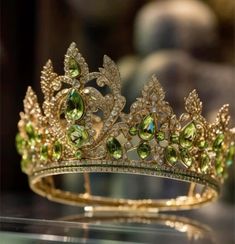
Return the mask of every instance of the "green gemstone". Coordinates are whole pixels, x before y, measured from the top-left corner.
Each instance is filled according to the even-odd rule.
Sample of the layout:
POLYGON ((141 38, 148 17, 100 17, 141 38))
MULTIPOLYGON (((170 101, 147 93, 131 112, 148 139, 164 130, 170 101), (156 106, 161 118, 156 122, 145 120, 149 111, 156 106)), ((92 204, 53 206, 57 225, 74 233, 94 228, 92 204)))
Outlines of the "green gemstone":
POLYGON ((235 157, 235 145, 231 145, 228 150, 226 157, 226 164, 227 166, 231 166, 234 161, 235 157))
POLYGON ((70 120, 78 120, 83 116, 85 108, 83 99, 79 93, 76 89, 73 89, 68 93, 66 103, 66 108, 65 115, 66 113, 66 118, 70 120))
POLYGON ((167 146, 165 150, 165 155, 167 162, 173 165, 174 164, 178 161, 178 155, 177 151, 174 147, 170 146, 167 146))
POLYGON ((215 168, 218 175, 222 175, 224 170, 223 166, 219 163, 217 164, 216 164, 215 168))
POLYGON ((139 135, 141 139, 146 140, 151 140, 154 136, 156 128, 155 129, 154 117, 153 119, 152 115, 149 115, 145 117, 140 124, 139 129, 139 135))
POLYGON ((144 142, 140 144, 137 149, 137 152, 140 158, 143 159, 147 158, 150 154, 151 150, 151 148, 147 142, 144 142))
POLYGON ((165 133, 163 131, 159 131, 158 133, 157 131, 157 140, 159 141, 163 141, 165 138, 165 133))
POLYGON ((31 122, 28 122, 25 126, 25 130, 28 137, 30 141, 35 140, 36 139, 36 135, 35 130, 31 122))
POLYGON ((210 161, 210 160, 209 156, 205 153, 203 153, 202 155, 201 153, 200 160, 200 167, 202 172, 206 173, 209 167, 210 161))
POLYGON ((58 141, 56 141, 53 146, 52 155, 52 159, 57 161, 58 160, 61 158, 62 154, 62 144, 58 141))
POLYGON ((186 126, 180 134, 179 140, 180 144, 183 148, 190 148, 192 146, 197 133, 196 127, 194 123, 192 121, 190 124, 186 125, 186 126))
POLYGON ((224 139, 224 135, 223 134, 219 134, 216 138, 213 144, 213 147, 215 151, 217 151, 221 149, 223 144, 224 139))
POLYGON ((135 136, 138 132, 138 130, 136 126, 132 126, 129 130, 129 134, 133 136, 135 136))
POLYGON ((187 152, 189 151, 185 149, 180 151, 180 156, 182 161, 185 165, 189 167, 191 166, 193 161, 191 156, 189 152, 187 152))
POLYGON ((109 153, 114 159, 120 159, 122 156, 122 148, 120 143, 116 138, 112 137, 108 138, 108 139, 106 143, 106 146, 109 153))
POLYGON ((79 151, 75 152, 75 156, 77 159, 81 159, 82 157, 82 153, 79 149, 79 151))
POLYGON ((89 137, 88 133, 83 126, 75 125, 71 125, 73 126, 70 126, 67 132, 67 136, 70 143, 74 146, 78 147, 78 148, 82 146, 83 145, 88 141, 88 137, 89 137))
POLYGON ((21 136, 18 132, 15 139, 17 151, 19 154, 22 154, 26 146, 26 142, 21 136))
POLYGON ((42 144, 40 150, 40 160, 45 161, 48 159, 48 144, 42 144))
POLYGON ((69 64, 69 73, 72 78, 74 78, 78 77, 81 73, 81 69, 79 65, 75 59, 74 58, 70 58, 69 61, 68 66, 69 64))
POLYGON ((27 154, 25 154, 22 156, 21 163, 21 169, 24 173, 28 167, 28 165, 29 165, 31 161, 28 157, 27 154))
POLYGON ((173 144, 174 143, 178 144, 179 140, 179 135, 177 134, 173 134, 170 136, 170 140, 173 144))
POLYGON ((215 168, 218 175, 222 175, 224 170, 223 163, 223 154, 219 152, 218 151, 216 156, 215 163, 215 168))
POLYGON ((200 149, 205 149, 208 145, 207 141, 206 141, 202 139, 203 140, 199 140, 198 143, 199 150, 200 149))

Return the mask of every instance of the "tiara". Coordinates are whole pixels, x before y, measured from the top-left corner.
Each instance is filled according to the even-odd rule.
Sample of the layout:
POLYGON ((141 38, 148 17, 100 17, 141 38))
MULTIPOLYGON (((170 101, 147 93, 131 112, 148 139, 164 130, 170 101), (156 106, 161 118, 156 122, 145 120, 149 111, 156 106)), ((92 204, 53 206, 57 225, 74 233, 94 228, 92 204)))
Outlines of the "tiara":
POLYGON ((211 201, 218 197, 222 183, 227 176, 227 168, 233 163, 235 152, 235 128, 229 129, 229 120, 228 105, 224 105, 219 111, 215 123, 209 123, 202 115, 202 103, 194 89, 185 100, 185 112, 177 118, 169 104, 164 100, 165 94, 163 88, 154 75, 142 90, 142 96, 131 105, 129 114, 122 112, 125 105, 125 99, 121 94, 121 84, 120 75, 117 67, 111 59, 105 55, 102 68, 97 72, 89 72, 88 65, 76 47, 75 43, 72 43, 66 53, 64 63, 65 74, 61 76, 55 73, 50 59, 43 68, 41 76, 41 87, 44 99, 41 109, 38 103, 37 97, 31 87, 28 88, 24 102, 24 112, 20 112, 20 120, 18 124, 19 132, 16 137, 17 150, 22 156, 21 167, 23 172, 28 175, 30 188, 37 193, 54 201, 79 206, 94 206, 106 209, 156 211, 190 209, 211 201), (168 199, 126 199, 114 198, 92 195, 89 179, 89 173, 123 173, 162 177, 190 183, 188 194, 168 199), (81 193, 65 191, 57 187, 54 180, 54 176, 70 173, 84 173, 85 192, 81 193), (90 81, 95 81, 99 87, 107 87, 105 95, 93 87, 88 85, 90 81))

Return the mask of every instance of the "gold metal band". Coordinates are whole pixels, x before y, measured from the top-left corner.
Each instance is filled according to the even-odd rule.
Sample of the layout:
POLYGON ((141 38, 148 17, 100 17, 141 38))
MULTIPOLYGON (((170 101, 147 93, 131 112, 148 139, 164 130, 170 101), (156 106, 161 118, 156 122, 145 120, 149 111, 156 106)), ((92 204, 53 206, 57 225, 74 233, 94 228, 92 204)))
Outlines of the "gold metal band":
POLYGON ((50 165, 35 169, 29 179, 31 189, 42 196, 46 197, 50 200, 66 204, 77 206, 93 206, 95 210, 108 211, 132 211, 155 212, 181 210, 185 210, 199 207, 200 206, 212 201, 217 198, 219 191, 219 187, 218 182, 209 176, 200 174, 184 169, 173 169, 172 167, 160 166, 155 163, 144 163, 138 166, 134 162, 130 163, 110 162, 105 161, 105 166, 102 161, 93 163, 87 160, 85 161, 79 161, 63 162, 59 164, 55 163, 50 165), (97 196, 93 196, 91 192, 88 174, 90 172, 124 173, 144 175, 168 178, 175 180, 184 181, 190 183, 188 194, 171 199, 161 199, 157 200, 151 199, 140 199, 136 200, 128 199, 119 199, 97 196), (85 179, 85 186, 86 192, 80 194, 61 190, 55 187, 53 177, 55 175, 68 174, 71 173, 84 173, 85 179), (200 185, 200 191, 196 191, 197 185, 200 185))

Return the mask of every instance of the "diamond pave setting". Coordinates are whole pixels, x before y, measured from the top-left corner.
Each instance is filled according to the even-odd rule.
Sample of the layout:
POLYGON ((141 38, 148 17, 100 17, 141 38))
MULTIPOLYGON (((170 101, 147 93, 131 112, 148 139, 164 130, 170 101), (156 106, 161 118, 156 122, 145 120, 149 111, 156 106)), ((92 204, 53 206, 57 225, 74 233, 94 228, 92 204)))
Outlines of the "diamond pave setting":
POLYGON ((41 109, 38 103, 37 98, 31 87, 28 88, 24 102, 24 112, 19 113, 21 118, 18 124, 19 130, 16 140, 18 152, 22 155, 22 170, 30 176, 37 175, 40 170, 56 169, 67 167, 77 167, 73 164, 82 163, 87 172, 104 171, 112 172, 112 169, 134 173, 140 168, 139 173, 154 175, 164 176, 165 168, 169 173, 165 176, 170 178, 174 171, 174 178, 187 177, 193 176, 210 178, 212 182, 222 183, 227 174, 227 169, 234 159, 235 149, 235 129, 229 129, 229 122, 228 105, 224 105, 219 111, 215 122, 210 124, 201 114, 202 110, 202 104, 195 90, 191 92, 185 100, 185 112, 178 119, 169 104, 164 99, 165 95, 162 87, 154 75, 142 90, 142 97, 138 98, 131 106, 129 115, 122 112, 126 100, 121 94, 121 83, 119 71, 114 62, 109 57, 104 56, 103 67, 97 72, 89 72, 87 64, 73 42, 64 57, 65 75, 59 75, 54 72, 50 59, 44 66, 41 77, 41 88, 45 99, 41 109), (105 95, 89 85, 90 80, 95 80, 99 87, 107 86, 111 92, 105 95), (93 166, 86 162, 93 162, 93 166))

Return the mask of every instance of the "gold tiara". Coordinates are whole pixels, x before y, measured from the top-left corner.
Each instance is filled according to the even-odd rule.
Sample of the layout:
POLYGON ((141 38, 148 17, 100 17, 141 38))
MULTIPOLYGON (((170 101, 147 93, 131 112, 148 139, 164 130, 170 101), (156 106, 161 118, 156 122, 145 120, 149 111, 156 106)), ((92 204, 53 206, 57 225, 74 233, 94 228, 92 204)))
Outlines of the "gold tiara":
POLYGON ((121 94, 121 83, 119 71, 114 62, 109 57, 104 56, 103 67, 97 72, 90 73, 87 64, 73 42, 66 52, 64 63, 65 74, 61 76, 55 73, 50 60, 44 66, 41 77, 41 88, 44 95, 44 101, 41 109, 38 103, 37 98, 31 87, 28 88, 24 102, 24 112, 20 112, 19 131, 16 137, 17 151, 22 155, 21 168, 29 177, 29 184, 33 191, 54 201, 81 206, 93 206, 106 209, 157 211, 195 208, 218 197, 221 185, 227 175, 227 168, 233 163, 235 151, 235 128, 229 129, 229 122, 228 105, 224 105, 219 111, 215 122, 210 124, 201 114, 203 106, 194 89, 185 100, 185 112, 178 119, 169 104, 164 99, 164 90, 154 75, 142 90, 142 96, 131 105, 129 115, 122 112, 126 100, 121 94), (90 187, 88 172, 100 172, 137 174, 151 176, 163 177, 190 183, 189 191, 187 195, 169 199, 116 199, 92 195, 90 187), (56 188, 53 176, 69 173, 84 173, 85 179, 85 193, 75 193, 56 188), (88 85, 88 82, 94 80, 99 87, 107 87, 107 94, 103 94, 95 88, 88 85))

